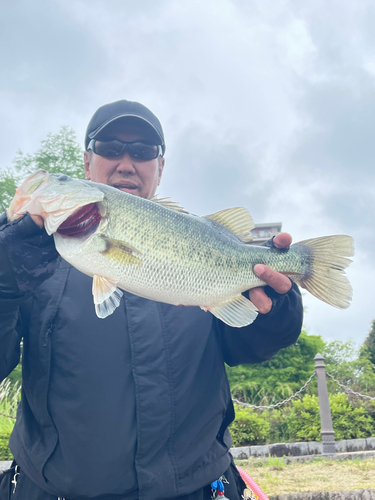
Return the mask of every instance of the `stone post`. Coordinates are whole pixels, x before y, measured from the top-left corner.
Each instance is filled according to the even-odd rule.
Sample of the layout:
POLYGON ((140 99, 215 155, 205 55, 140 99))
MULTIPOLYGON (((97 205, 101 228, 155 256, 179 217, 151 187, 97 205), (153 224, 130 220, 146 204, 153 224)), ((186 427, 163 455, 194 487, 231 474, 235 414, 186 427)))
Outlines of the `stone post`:
POLYGON ((326 378, 326 373, 325 368, 324 357, 318 353, 315 357, 315 368, 317 375, 317 379, 319 402, 320 409, 321 431, 323 449, 323 453, 336 453, 336 449, 330 408, 326 378))

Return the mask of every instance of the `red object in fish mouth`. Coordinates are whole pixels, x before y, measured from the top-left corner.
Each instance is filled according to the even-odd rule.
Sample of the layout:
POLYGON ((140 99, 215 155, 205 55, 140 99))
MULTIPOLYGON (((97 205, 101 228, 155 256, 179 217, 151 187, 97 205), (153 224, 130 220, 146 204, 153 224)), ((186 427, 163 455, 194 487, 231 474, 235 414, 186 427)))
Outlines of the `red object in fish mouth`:
POLYGON ((71 237, 74 236, 87 236, 93 233, 97 228, 102 217, 99 210, 97 203, 93 203, 80 208, 60 225, 57 231, 59 234, 71 237))

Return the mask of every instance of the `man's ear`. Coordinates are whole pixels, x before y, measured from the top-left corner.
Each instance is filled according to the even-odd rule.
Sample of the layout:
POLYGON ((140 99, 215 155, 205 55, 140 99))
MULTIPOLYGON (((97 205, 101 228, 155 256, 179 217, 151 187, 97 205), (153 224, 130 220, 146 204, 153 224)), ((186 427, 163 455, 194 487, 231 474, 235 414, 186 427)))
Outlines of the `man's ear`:
POLYGON ((159 172, 158 181, 158 185, 160 185, 161 179, 163 172, 165 163, 165 159, 164 157, 160 157, 159 160, 159 172))
POLYGON ((85 176, 87 180, 91 180, 91 176, 90 165, 91 156, 89 151, 85 151, 84 154, 84 166, 85 176))

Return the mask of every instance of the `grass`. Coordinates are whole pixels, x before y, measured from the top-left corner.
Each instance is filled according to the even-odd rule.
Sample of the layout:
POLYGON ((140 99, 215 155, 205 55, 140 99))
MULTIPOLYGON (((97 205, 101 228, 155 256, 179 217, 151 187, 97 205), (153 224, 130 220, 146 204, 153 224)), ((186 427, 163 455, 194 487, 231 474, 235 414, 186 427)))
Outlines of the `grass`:
POLYGON ((12 384, 9 379, 5 379, 0 385, 0 460, 11 460, 12 456, 8 446, 9 437, 15 422, 15 418, 19 397, 20 387, 20 383, 12 384))
POLYGON ((271 457, 263 460, 251 459, 247 461, 236 461, 237 465, 247 472, 268 496, 292 493, 327 491, 338 491, 358 489, 368 489, 375 488, 375 458, 338 461, 317 457, 314 461, 307 463, 292 463, 288 464, 281 458, 271 457))

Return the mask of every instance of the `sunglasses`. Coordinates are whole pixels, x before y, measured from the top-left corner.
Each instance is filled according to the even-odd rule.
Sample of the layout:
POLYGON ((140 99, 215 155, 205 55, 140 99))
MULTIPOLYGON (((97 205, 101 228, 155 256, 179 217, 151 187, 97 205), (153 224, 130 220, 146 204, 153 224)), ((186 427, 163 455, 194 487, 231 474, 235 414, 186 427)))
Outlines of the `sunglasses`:
POLYGON ((140 161, 147 161, 155 159, 159 156, 162 156, 162 147, 159 145, 152 145, 138 141, 132 142, 124 142, 119 140, 103 141, 92 139, 89 144, 87 150, 91 149, 97 155, 109 158, 115 158, 120 157, 127 152, 133 159, 140 161))

